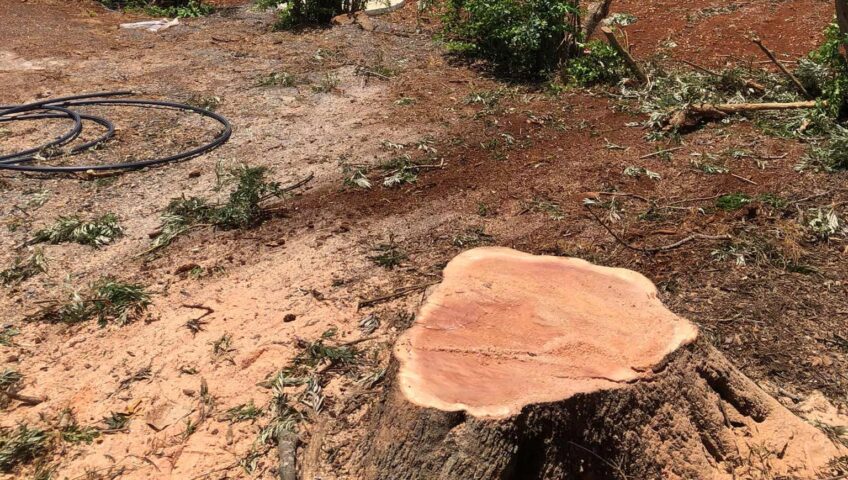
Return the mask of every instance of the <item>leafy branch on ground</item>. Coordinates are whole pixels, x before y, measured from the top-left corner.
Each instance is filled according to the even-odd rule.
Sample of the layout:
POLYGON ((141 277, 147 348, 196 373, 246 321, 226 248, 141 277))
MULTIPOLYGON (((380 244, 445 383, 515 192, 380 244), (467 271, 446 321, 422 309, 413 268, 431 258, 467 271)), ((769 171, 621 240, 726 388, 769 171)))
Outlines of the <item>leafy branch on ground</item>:
POLYGON ((271 197, 282 197, 286 191, 278 182, 270 182, 265 179, 269 171, 266 167, 251 167, 242 165, 229 171, 229 175, 224 184, 234 182, 236 185, 225 204, 212 204, 207 199, 198 197, 181 197, 172 199, 162 215, 162 225, 155 234, 151 247, 146 254, 168 245, 177 237, 198 226, 213 226, 222 230, 229 230, 255 227, 265 219, 267 213, 260 204, 271 197))
POLYGON ((53 323, 63 323, 74 324, 97 318, 99 326, 104 326, 111 322, 121 326, 142 318, 151 304, 150 295, 142 285, 124 282, 107 277, 96 282, 85 292, 73 291, 66 302, 52 302, 34 314, 28 316, 25 320, 53 323))
POLYGON ((85 221, 76 216, 66 217, 60 217, 53 225, 37 231, 29 243, 45 243, 56 244, 72 242, 91 246, 98 248, 110 243, 124 234, 115 214, 108 213, 89 221, 85 221))
POLYGON ((0 283, 7 286, 18 284, 36 275, 47 271, 47 262, 42 249, 36 249, 33 253, 24 259, 20 257, 16 258, 13 265, 6 269, 0 272, 0 283))

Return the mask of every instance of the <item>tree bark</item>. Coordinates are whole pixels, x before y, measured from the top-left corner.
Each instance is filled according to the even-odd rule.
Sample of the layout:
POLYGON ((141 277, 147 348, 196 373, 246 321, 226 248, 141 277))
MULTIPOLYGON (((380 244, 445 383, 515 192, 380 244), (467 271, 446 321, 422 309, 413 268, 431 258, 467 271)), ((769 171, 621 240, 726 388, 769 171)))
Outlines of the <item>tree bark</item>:
POLYGON ((519 414, 505 418, 478 418, 461 411, 445 411, 417 406, 409 402, 395 384, 388 387, 384 398, 371 414, 372 433, 363 441, 359 478, 371 479, 446 480, 532 479, 745 478, 765 470, 779 478, 783 473, 793 478, 815 478, 818 469, 840 452, 825 435, 790 412, 749 380, 702 338, 672 354, 649 381, 637 381, 618 388, 577 395, 558 402, 527 405, 519 414))

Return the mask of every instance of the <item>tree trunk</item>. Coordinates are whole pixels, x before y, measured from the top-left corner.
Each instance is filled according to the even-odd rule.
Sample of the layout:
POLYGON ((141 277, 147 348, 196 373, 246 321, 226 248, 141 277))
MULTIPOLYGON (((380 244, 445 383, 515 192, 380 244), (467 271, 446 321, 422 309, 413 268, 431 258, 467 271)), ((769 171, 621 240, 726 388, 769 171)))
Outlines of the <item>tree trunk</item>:
POLYGON ((843 36, 848 35, 848 0, 835 0, 836 18, 841 32, 843 36))
POLYGON ((370 432, 362 444, 358 478, 395 480, 586 479, 630 479, 775 478, 813 478, 841 451, 823 433, 794 415, 737 370, 685 320, 664 309, 651 282, 635 272, 599 267, 578 260, 526 255, 506 249, 483 248, 466 251, 448 264, 442 281, 422 306, 415 324, 398 342, 384 397, 370 413, 370 432))

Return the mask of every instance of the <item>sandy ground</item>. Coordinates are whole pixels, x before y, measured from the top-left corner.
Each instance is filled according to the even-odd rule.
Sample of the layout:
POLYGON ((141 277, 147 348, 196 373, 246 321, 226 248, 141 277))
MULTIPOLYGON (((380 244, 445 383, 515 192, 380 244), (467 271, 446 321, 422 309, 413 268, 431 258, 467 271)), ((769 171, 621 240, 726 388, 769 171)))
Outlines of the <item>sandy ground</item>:
MULTIPOLYGON (((262 421, 231 424, 222 417, 227 409, 249 401, 264 407, 271 392, 257 385, 295 356, 298 339, 313 340, 335 327, 337 343, 360 339, 359 321, 372 314, 382 321, 379 330, 360 346, 378 360, 346 376, 332 376, 325 387, 326 409, 303 424, 301 433, 307 478, 345 478, 360 420, 379 388, 361 388, 355 378, 385 364, 395 335, 406 327, 420 297, 416 294, 359 311, 358 302, 404 287, 433 283, 448 260, 466 247, 458 238, 483 228, 488 242, 530 252, 578 256, 597 263, 639 270, 660 286, 663 301, 678 314, 695 321, 734 362, 769 391, 791 403, 819 389, 835 405, 846 404, 848 347, 838 339, 848 338, 848 249, 838 241, 808 246, 805 260, 818 270, 815 275, 715 262, 709 243, 649 256, 623 249, 580 207, 583 194, 611 187, 668 200, 708 197, 727 191, 774 192, 796 200, 824 190, 832 193, 819 203, 845 206, 845 174, 794 173, 805 146, 767 136, 748 125, 712 126, 686 137, 684 148, 669 159, 634 160, 655 150, 640 129, 623 127, 641 117, 616 111, 611 100, 574 91, 556 97, 522 86, 503 96, 495 114, 481 114, 468 95, 511 88, 474 65, 460 64, 445 56, 427 32, 433 25, 425 19, 422 34, 415 33, 414 9, 406 8, 381 19, 402 33, 368 32, 354 25, 294 33, 269 32, 270 17, 239 7, 156 34, 118 29, 118 24, 140 18, 105 11, 94 2, 31 0, 0 3, 0 19, 13 19, 0 33, 0 104, 50 96, 129 88, 149 97, 182 101, 218 97, 218 110, 234 124, 232 141, 210 154, 182 163, 97 180, 0 174, 0 211, 7 226, 0 234, 0 261, 9 265, 28 236, 60 215, 117 213, 127 234, 102 250, 71 244, 44 247, 50 271, 3 292, 0 303, 5 322, 22 330, 12 347, 0 347, 0 365, 24 373, 24 394, 47 397, 39 406, 10 405, 0 423, 50 424, 64 408, 71 408, 82 425, 93 425, 112 412, 133 413, 129 431, 102 436, 90 445, 67 445, 53 457, 60 478, 82 478, 87 474, 126 478, 274 478, 277 460, 267 451, 250 475, 239 463, 252 448, 262 421), (227 190, 215 191, 217 170, 241 163, 271 167, 273 179, 287 185, 314 173, 314 179, 284 203, 286 207, 256 229, 228 232, 196 230, 153 257, 141 257, 170 199, 184 194, 224 198, 227 190), (25 324, 20 320, 46 299, 58 298, 107 274, 143 284, 155 293, 151 318, 122 327, 25 324), (342 162, 372 164, 399 154, 384 142, 407 145, 401 152, 421 156, 415 144, 427 138, 444 164, 403 188, 361 190, 343 186, 342 162), (767 159, 765 169, 750 159, 736 161, 733 171, 755 185, 727 176, 704 177, 691 169, 690 154, 744 147, 767 159), (410 257, 389 271, 368 260, 375 246, 392 238, 410 257), (662 175, 662 182, 622 177, 621 170, 637 161, 662 175), (300 79, 297 87, 259 87, 259 78, 284 71, 300 79), (212 308, 202 331, 194 335, 183 325, 204 312, 187 304, 212 308), (526 206, 539 198, 559 204, 558 219, 526 206), (203 417, 199 392, 204 381, 214 402, 213 414, 203 417), (211 343, 230 334, 231 352, 214 356, 211 343), (381 68, 398 73, 389 80, 360 73, 381 68), (488 142, 506 135, 517 142, 492 148, 488 142), (629 147, 625 151, 606 149, 608 142, 629 147), (323 94, 311 86, 332 83, 323 94)), ((615 7, 641 18, 629 31, 637 56, 670 51, 672 58, 698 58, 708 66, 757 56, 742 35, 753 30, 779 53, 794 58, 814 48, 830 15, 830 3, 817 0, 726 2, 627 0, 615 7)), ((118 139, 89 159, 102 162, 123 156, 177 151, 215 129, 194 119, 117 109, 109 114, 120 121, 118 139)), ((741 214, 702 214, 692 209, 654 225, 635 220, 627 235, 635 242, 669 243, 689 231, 724 232, 743 224, 771 228, 741 214)), ((16 142, 38 142, 54 133, 32 128, 15 132, 16 142)), ((634 219, 639 209, 635 203, 626 210, 634 219)))

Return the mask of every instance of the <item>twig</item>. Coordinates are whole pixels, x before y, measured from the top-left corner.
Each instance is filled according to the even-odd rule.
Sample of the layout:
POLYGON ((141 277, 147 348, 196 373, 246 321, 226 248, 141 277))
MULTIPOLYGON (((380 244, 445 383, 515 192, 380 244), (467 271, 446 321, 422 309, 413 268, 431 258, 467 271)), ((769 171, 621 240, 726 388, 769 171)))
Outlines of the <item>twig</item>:
POLYGON ((203 310, 206 311, 201 316, 192 320, 198 321, 215 312, 215 310, 207 306, 200 304, 182 304, 182 307, 187 308, 203 310))
POLYGON ((390 294, 366 300, 363 300, 358 303, 357 310, 375 305, 381 303, 399 298, 414 292, 423 290, 431 286, 439 283, 438 281, 424 284, 401 288, 390 294))
POLYGON ((305 178, 295 183, 280 190, 280 192, 288 192, 301 187, 305 185, 311 181, 314 177, 314 172, 310 172, 305 178))
POLYGON ((647 75, 642 68, 633 57, 620 43, 613 30, 609 27, 604 26, 600 29, 606 37, 609 43, 621 56, 625 61, 629 68, 634 74, 641 84, 647 84, 649 80, 647 75))
POLYGON ((731 176, 747 183, 754 185, 759 185, 754 181, 749 179, 732 173, 730 173, 731 176))
MULTIPOLYGON (((707 74, 722 79, 723 75, 717 72, 713 71, 684 59, 680 59, 681 62, 686 64, 695 69, 707 74)), ((744 79, 745 85, 748 87, 760 92, 764 92, 766 89, 763 85, 759 84, 759 83, 749 79, 744 79)))
POLYGON ((711 200, 718 198, 727 194, 721 193, 716 195, 708 197, 701 197, 689 199, 685 199, 673 202, 668 204, 669 208, 671 206, 679 205, 684 203, 688 203, 700 201, 711 200))
POLYGON ((44 402, 47 399, 43 397, 35 397, 24 395, 17 393, 9 391, 0 391, 0 395, 4 395, 11 399, 16 400, 26 405, 32 406, 37 405, 44 402))
POLYGON ((769 58, 792 82, 801 94, 806 98, 812 98, 809 93, 803 85, 775 56, 762 42, 759 38, 753 38, 752 40, 769 58))
POLYGON ((824 191, 826 192, 819 193, 790 202, 793 205, 805 202, 814 199, 829 195, 832 192, 828 191, 824 191))
POLYGON ((648 154, 638 157, 641 159, 645 159, 650 158, 654 156, 661 155, 667 153, 669 153, 683 149, 685 147, 675 147, 673 148, 661 150, 648 154))
POLYGON ((655 202, 643 196, 636 194, 624 192, 593 192, 598 195, 615 196, 634 198, 642 201, 646 203, 653 203, 655 202))
POLYGON ((692 234, 671 244, 657 247, 639 247, 629 244, 612 231, 597 215, 588 205, 583 205, 586 209, 595 219, 614 239, 620 243, 626 248, 643 253, 654 253, 674 249, 692 241, 700 239, 703 240, 729 240, 733 238, 729 235, 718 235, 718 236, 699 234, 692 234))

